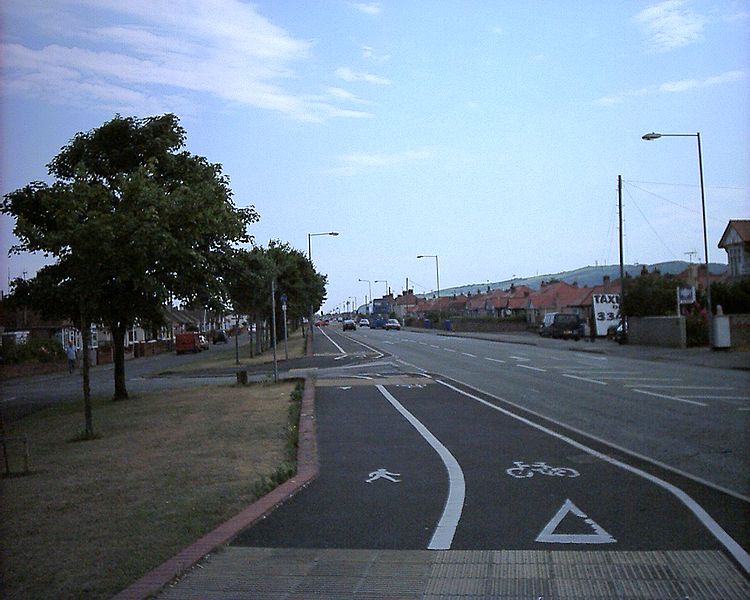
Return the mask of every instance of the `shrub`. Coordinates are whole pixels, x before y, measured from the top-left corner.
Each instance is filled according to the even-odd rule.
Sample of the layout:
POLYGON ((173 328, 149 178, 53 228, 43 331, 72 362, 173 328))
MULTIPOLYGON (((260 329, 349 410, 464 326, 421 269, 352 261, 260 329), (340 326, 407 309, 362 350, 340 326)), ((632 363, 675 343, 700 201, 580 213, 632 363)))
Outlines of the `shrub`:
POLYGON ((5 364, 17 364, 27 362, 36 361, 45 363, 58 361, 65 358, 64 350, 56 340, 44 339, 40 339, 29 337, 25 343, 18 343, 6 337, 3 341, 2 347, 0 351, 0 363, 5 364))

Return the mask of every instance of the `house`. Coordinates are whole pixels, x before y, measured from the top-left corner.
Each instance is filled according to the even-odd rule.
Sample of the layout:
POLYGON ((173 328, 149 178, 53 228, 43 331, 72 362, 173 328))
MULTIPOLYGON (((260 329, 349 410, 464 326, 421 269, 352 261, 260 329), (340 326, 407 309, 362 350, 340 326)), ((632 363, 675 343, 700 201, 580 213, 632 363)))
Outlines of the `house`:
POLYGON ((718 247, 726 250, 728 256, 729 272, 730 279, 745 277, 750 275, 750 220, 730 220, 719 242, 718 247))

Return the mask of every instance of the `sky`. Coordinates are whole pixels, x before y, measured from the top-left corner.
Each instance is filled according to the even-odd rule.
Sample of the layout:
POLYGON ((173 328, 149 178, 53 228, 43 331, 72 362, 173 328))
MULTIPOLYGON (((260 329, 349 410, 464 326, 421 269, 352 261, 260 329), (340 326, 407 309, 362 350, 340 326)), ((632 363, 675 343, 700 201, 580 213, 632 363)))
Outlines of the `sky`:
MULTIPOLYGON (((645 132, 701 134, 710 261, 727 263, 726 252, 716 247, 729 219, 750 217, 750 113, 749 108, 750 0, 557 0, 265 1, 199 0, 6 0, 2 6, 0 133, 2 137, 0 193, 5 194, 36 180, 51 181, 45 166, 76 133, 98 127, 118 113, 139 118, 174 112, 187 132, 187 150, 224 166, 237 206, 255 206, 261 219, 249 229, 259 246, 277 238, 307 253, 310 240, 313 263, 329 280, 326 310, 346 309, 346 304, 410 287, 423 294, 440 288, 498 281, 618 262, 617 176, 623 176, 624 261, 646 264, 675 260, 704 261, 697 135, 642 141, 645 132), (336 231, 339 236, 309 235, 336 231)), ((0 216, 2 290, 8 290, 8 278, 31 277, 45 261, 39 256, 11 255, 13 220, 0 216)))

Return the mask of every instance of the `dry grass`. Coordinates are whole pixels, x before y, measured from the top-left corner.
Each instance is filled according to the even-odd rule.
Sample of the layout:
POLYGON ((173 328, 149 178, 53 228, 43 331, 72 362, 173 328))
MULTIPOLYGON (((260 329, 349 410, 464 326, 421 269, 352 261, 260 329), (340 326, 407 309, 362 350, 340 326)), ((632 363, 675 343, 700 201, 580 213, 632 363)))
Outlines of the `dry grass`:
POLYGON ((38 413, 14 424, 10 435, 27 434, 31 441, 31 475, 1 480, 0 533, 2 548, 2 586, 6 598, 108 598, 252 502, 259 479, 271 475, 286 458, 288 411, 294 383, 268 385, 208 387, 139 396, 123 402, 97 401, 93 419, 99 440, 71 443, 81 429, 82 413, 81 406, 66 406, 38 413))

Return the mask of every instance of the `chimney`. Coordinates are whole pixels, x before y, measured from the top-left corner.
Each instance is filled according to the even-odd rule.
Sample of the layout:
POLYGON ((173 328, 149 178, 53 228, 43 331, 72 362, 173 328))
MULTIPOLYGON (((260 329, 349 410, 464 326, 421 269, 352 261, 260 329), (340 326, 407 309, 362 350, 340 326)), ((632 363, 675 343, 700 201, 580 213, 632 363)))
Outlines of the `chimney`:
POLYGON ((608 275, 604 275, 603 278, 603 287, 604 293, 609 293, 610 285, 610 276, 608 275))

